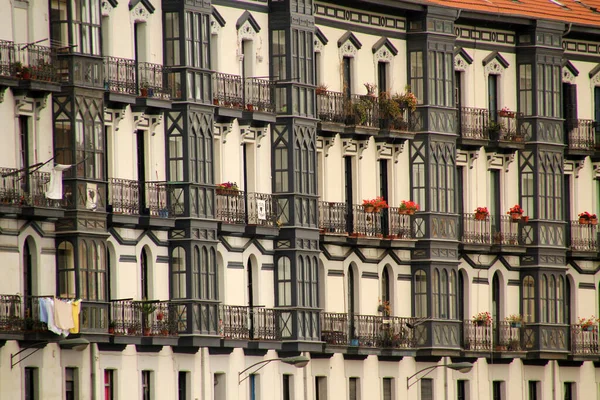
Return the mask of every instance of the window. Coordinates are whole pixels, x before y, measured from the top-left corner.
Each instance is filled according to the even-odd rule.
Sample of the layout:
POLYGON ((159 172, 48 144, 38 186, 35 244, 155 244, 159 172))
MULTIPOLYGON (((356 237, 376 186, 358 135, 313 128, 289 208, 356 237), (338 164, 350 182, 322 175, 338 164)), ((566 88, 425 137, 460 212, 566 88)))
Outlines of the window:
POLYGON ((538 188, 539 190, 539 214, 541 219, 558 220, 562 220, 563 216, 562 197, 563 189, 563 158, 560 153, 538 152, 539 168, 538 188))
POLYGON ((216 300, 217 298, 216 260, 216 254, 214 249, 210 249, 210 251, 205 247, 203 247, 201 253, 200 278, 200 298, 208 300, 216 300))
POLYGON ((488 79, 488 108, 491 121, 496 122, 497 120, 497 113, 500 109, 498 105, 498 75, 489 74, 488 79))
POLYGON ((423 51, 413 51, 409 53, 410 61, 410 84, 411 90, 416 97, 419 104, 422 104, 424 97, 424 76, 423 55, 423 51))
POLYGON ((359 378, 355 377, 351 377, 350 379, 349 377, 349 400, 361 400, 360 391, 360 382, 359 378))
POLYGON ((288 151, 287 147, 289 138, 288 129, 285 125, 277 125, 275 128, 275 134, 273 136, 274 141, 273 145, 274 149, 274 153, 273 157, 274 161, 274 167, 273 169, 275 181, 275 192, 286 192, 289 190, 288 155, 288 151))
POLYGON ((142 249, 140 260, 141 290, 141 299, 149 299, 149 283, 148 262, 148 258, 146 249, 142 249))
POLYGON ((440 274, 438 269, 434 269, 432 276, 432 317, 436 318, 440 316, 440 274))
POLYGON ((152 375, 152 371, 144 370, 142 372, 142 400, 151 400, 152 390, 152 383, 151 379, 152 375))
POLYGON ((383 270, 381 278, 381 302, 384 303, 389 302, 391 307, 390 288, 390 281, 389 270, 386 266, 383 270))
POLYGON ((421 400, 433 400, 433 379, 421 379, 420 383, 421 395, 421 400))
POLYGON ((214 400, 226 400, 226 375, 223 373, 216 373, 213 375, 214 383, 214 400))
POLYGON ((541 400, 541 397, 539 397, 538 389, 539 385, 539 381, 528 381, 528 388, 529 396, 528 400, 541 400))
MULTIPOLYGON (((314 83, 313 60, 312 61, 313 53, 312 49, 313 33, 294 29, 292 31, 292 78, 295 82, 312 85, 314 83)), ((312 90, 306 87, 301 87, 295 86, 293 89, 293 113, 303 115, 313 115, 314 111, 313 97, 314 95, 312 90)))
POLYGON ((535 285, 534 280, 532 276, 529 275, 524 277, 523 282, 522 294, 523 298, 523 315, 525 322, 535 322, 536 317, 535 312, 535 285))
POLYGON ((186 257, 184 247, 179 246, 172 250, 171 260, 172 268, 172 276, 171 280, 172 290, 172 299, 179 299, 186 298, 187 293, 186 288, 186 257))
POLYGON ((249 400, 258 400, 260 399, 259 388, 259 378, 260 378, 258 374, 250 374, 249 377, 249 400))
POLYGON ((534 205, 535 202, 533 165, 535 156, 532 152, 520 152, 520 167, 521 185, 520 183, 521 205, 525 214, 533 218, 535 210, 534 205))
POLYGON ((352 58, 348 57, 343 57, 342 63, 343 81, 343 92, 345 96, 349 98, 353 92, 352 81, 352 58))
POLYGON ((564 323, 564 278, 561 276, 557 277, 553 275, 549 275, 543 274, 541 280, 541 293, 540 297, 541 307, 541 316, 542 322, 551 323, 564 323))
POLYGON ((327 377, 322 376, 319 376, 315 377, 315 400, 327 400, 328 398, 327 381, 327 377))
POLYGON ((532 108, 532 95, 533 91, 532 80, 532 68, 531 64, 523 64, 519 66, 519 85, 518 89, 519 93, 519 111, 525 115, 525 116, 533 115, 532 108))
POLYGON ((292 305, 291 290, 292 280, 291 273, 291 263, 289 258, 285 256, 279 258, 278 263, 277 271, 278 287, 278 291, 277 304, 280 306, 288 306, 292 305))
POLYGON ((450 274, 449 289, 449 295, 448 299, 449 305, 449 312, 448 319, 458 319, 457 310, 457 286, 456 271, 452 270, 450 274))
POLYGON ((383 378, 382 381, 383 384, 382 397, 383 400, 394 400, 394 379, 392 378, 383 378))
POLYGON ((186 65, 206 69, 210 69, 210 62, 209 58, 210 50, 209 42, 210 36, 210 22, 208 14, 201 14, 189 12, 186 12, 185 18, 186 42, 186 65))
POLYGON ((179 26, 179 12, 164 12, 164 21, 165 59, 165 63, 167 66, 180 65, 181 63, 180 53, 179 26))
POLYGON ((412 196, 412 200, 420 205, 420 210, 423 211, 427 210, 426 196, 425 167, 425 155, 426 145, 424 142, 416 141, 411 141, 411 148, 412 176, 411 178, 412 196))
POLYGON ((59 285, 58 292, 61 298, 74 298, 77 296, 76 291, 75 273, 74 252, 73 246, 70 242, 64 241, 58 245, 57 254, 57 268, 59 285))
POLYGON ((378 81, 377 86, 378 84, 378 90, 380 94, 388 91, 388 77, 387 79, 388 71, 388 67, 389 63, 379 61, 377 65, 377 73, 378 81))
POLYGON ((114 370, 106 369, 104 371, 104 400, 113 400, 116 398, 115 393, 115 386, 114 377, 115 375, 114 370))
POLYGON ((65 370, 65 400, 78 400, 77 373, 77 368, 73 368, 67 367, 65 370))
POLYGON ((420 270, 415 273, 414 291, 415 289, 415 317, 421 318, 425 318, 428 316, 427 303, 427 274, 422 270, 420 270))
POLYGON ((196 126, 192 124, 189 147, 190 167, 190 175, 189 180, 193 182, 209 184, 213 183, 213 163, 212 159, 213 149, 213 140, 211 131, 207 125, 199 124, 196 126))
POLYGON ((100 17, 100 0, 71 0, 69 3, 70 7, 67 7, 67 1, 63 0, 56 0, 51 2, 51 42, 62 49, 70 46, 71 51, 77 53, 93 55, 101 55, 100 40, 100 28, 101 24, 100 17), (69 26, 71 30, 70 35, 68 34, 69 26), (73 24, 69 24, 69 18, 73 24))
POLYGON ((464 380, 458 380, 457 383, 457 400, 468 400, 468 381, 464 380))
POLYGON ((448 318, 448 275, 446 269, 442 270, 440 285, 440 317, 446 319, 448 318))
POLYGON ((551 65, 537 64, 537 115, 550 117, 561 118, 561 100, 560 95, 562 82, 561 79, 561 67, 558 65, 551 65))
POLYGON ((190 396, 188 385, 190 373, 190 372, 183 371, 179 371, 178 376, 178 400, 188 400, 190 396))
POLYGON ((454 67, 453 54, 451 53, 428 51, 428 68, 429 86, 428 90, 429 98, 429 104, 449 107, 453 107, 453 89, 454 67))
POLYGON ((24 400, 35 400, 39 399, 38 390, 38 369, 34 367, 24 367, 24 400))
POLYGON ((180 182, 184 181, 183 166, 184 166, 183 162, 183 139, 180 135, 176 135, 171 134, 169 138, 169 155, 170 161, 169 170, 170 180, 174 182, 180 182))
POLYGON ((283 393, 282 400, 293 400, 292 394, 293 392, 293 376, 288 374, 284 374, 282 378, 283 379, 282 384, 283 393))
POLYGON ((564 400, 574 400, 576 399, 575 386, 575 382, 564 382, 564 400))
POLYGON ((106 250, 104 244, 100 242, 80 240, 79 245, 79 278, 80 290, 79 297, 85 300, 93 300, 102 301, 106 300, 106 250))
POLYGON ((503 400, 504 396, 503 397, 504 383, 503 381, 493 381, 493 385, 492 387, 493 391, 493 395, 492 400, 503 400))
POLYGON ((451 144, 445 143, 430 143, 430 170, 429 170, 431 189, 431 210, 435 211, 452 213, 455 212, 455 159, 456 149, 451 144))
POLYGON ((101 117, 101 111, 98 111, 90 101, 89 108, 87 102, 82 102, 80 108, 75 117, 76 153, 77 172, 77 177, 100 180, 104 179, 104 126, 101 117))
POLYGON ((286 39, 284 30, 274 30, 271 32, 272 44, 272 76, 275 81, 281 81, 287 79, 286 64, 286 39))

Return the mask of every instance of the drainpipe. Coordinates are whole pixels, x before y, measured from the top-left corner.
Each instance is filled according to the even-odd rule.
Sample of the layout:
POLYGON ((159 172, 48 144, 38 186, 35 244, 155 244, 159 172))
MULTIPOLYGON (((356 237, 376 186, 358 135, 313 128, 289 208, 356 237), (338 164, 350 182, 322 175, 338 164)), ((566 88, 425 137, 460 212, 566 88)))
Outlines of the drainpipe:
POLYGON ((90 374, 91 378, 91 400, 95 400, 97 399, 96 388, 96 367, 97 353, 97 349, 96 344, 92 343, 90 343, 90 366, 91 370, 90 374))

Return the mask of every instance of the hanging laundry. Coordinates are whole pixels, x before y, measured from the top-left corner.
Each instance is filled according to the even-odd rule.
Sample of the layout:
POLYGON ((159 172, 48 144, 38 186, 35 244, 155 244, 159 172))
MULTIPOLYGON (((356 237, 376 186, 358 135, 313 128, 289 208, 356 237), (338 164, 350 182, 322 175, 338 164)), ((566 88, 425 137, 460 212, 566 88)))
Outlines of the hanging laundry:
POLYGON ((50 298, 40 298, 40 304, 42 304, 46 310, 47 320, 47 324, 48 330, 58 335, 63 335, 64 331, 55 325, 54 316, 54 299, 50 298))
POLYGON ((73 313, 71 304, 69 302, 58 299, 54 299, 54 317, 56 326, 60 329, 64 330, 68 330, 74 328, 73 313))
POLYGON ((48 306, 46 302, 45 303, 45 298, 39 298, 38 302, 39 310, 39 319, 41 322, 48 323, 48 312, 47 310, 48 306))
POLYGON ((72 315, 74 324, 74 328, 70 329, 70 333, 75 334, 79 333, 79 327, 80 329, 79 322, 80 308, 81 304, 81 300, 76 300, 71 302, 72 310, 72 315))
POLYGON ((72 165, 68 165, 56 164, 50 174, 50 181, 48 186, 48 190, 45 194, 46 198, 50 199, 59 200, 63 199, 63 191, 62 187, 63 183, 62 175, 64 170, 69 169, 72 165))

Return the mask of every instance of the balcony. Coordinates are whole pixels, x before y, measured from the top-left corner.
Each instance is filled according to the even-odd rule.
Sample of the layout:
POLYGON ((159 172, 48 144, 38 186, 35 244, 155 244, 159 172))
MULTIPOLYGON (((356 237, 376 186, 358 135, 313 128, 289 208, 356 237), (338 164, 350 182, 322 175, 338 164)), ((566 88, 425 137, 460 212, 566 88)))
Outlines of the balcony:
POLYGON ((48 172, 36 171, 29 174, 14 168, 0 168, 0 214, 18 214, 35 219, 54 218, 58 218, 64 216, 64 210, 65 202, 62 200, 47 199, 45 194, 48 190, 50 175, 48 172))
POLYGON ((221 227, 221 231, 254 234, 272 235, 276 234, 277 224, 276 202, 274 197, 270 194, 249 192, 234 190, 216 189, 216 218, 222 222, 221 227))
POLYGON ((568 146, 567 153, 570 155, 582 156, 591 155, 595 149, 595 123, 593 120, 583 119, 573 119, 565 121, 565 135, 568 140, 568 146))
POLYGON ((219 319, 219 302, 208 300, 192 300, 183 299, 179 300, 172 300, 171 303, 175 317, 176 330, 180 336, 179 345, 185 346, 202 347, 218 347, 221 343, 221 337, 219 319))
MULTIPOLYGON (((523 351, 524 349, 521 343, 522 339, 522 323, 513 323, 506 321, 501 321, 486 325, 472 320, 463 321, 463 347, 465 351, 473 352, 488 353, 492 351, 499 353, 502 358, 502 353, 513 353, 523 351)), ((510 354, 511 358, 515 354, 510 354)))
POLYGON ((16 61, 15 50, 15 46, 13 41, 0 40, 0 86, 17 86, 18 82, 16 79, 16 73, 15 69, 13 65, 16 61))
MULTIPOLYGON (((573 254, 581 253, 588 253, 588 256, 592 256, 594 257, 599 250, 598 245, 598 238, 597 225, 587 224, 580 224, 578 220, 570 221, 569 239, 570 245, 570 249, 573 254)), ((585 256, 585 254, 580 255, 585 256)))
POLYGON ((490 140, 489 146, 497 149, 500 151, 506 151, 511 152, 517 150, 523 150, 525 145, 525 136, 522 128, 523 114, 518 112, 501 110, 495 114, 495 118, 490 118, 487 128, 488 135, 490 140))
POLYGON ((351 316, 346 313, 321 313, 321 338, 326 344, 336 346, 353 346, 384 349, 394 349, 405 350, 414 349, 415 343, 413 329, 409 328, 412 318, 407 318, 390 316, 356 315, 351 316))
POLYGON ((219 321, 221 337, 225 339, 238 340, 279 341, 281 337, 277 328, 277 320, 278 322, 277 310, 263 307, 234 306, 230 305, 221 305, 219 321))
POLYGON ((173 345, 177 343, 177 338, 178 334, 176 321, 177 315, 176 308, 170 302, 164 301, 134 301, 131 299, 111 300, 111 319, 108 328, 108 333, 114 335, 112 342, 116 344, 137 344, 160 345, 173 345))
POLYGON ((139 88, 136 104, 141 107, 159 109, 171 109, 171 91, 167 84, 166 73, 165 68, 160 64, 145 62, 138 62, 137 67, 138 86, 139 88))
POLYGON ((400 240, 410 240, 414 238, 410 216, 400 214, 398 207, 392 207, 384 209, 379 212, 366 212, 362 205, 354 205, 349 209, 347 203, 319 201, 319 228, 322 235, 322 239, 328 241, 335 241, 336 236, 344 238, 348 236, 355 240, 364 238, 369 239, 400 240))
POLYGON ((571 325, 571 352, 575 357, 590 356, 595 358, 600 354, 598 329, 598 325, 587 326, 583 326, 579 324, 571 325))
POLYGON ((137 88, 136 65, 135 60, 115 57, 104 57, 105 88, 108 92, 108 101, 115 102, 119 102, 133 104, 135 103, 135 97, 138 93, 137 88))
POLYGON ((472 320, 467 320, 463 322, 464 344, 463 346, 465 351, 482 352, 490 352, 492 348, 492 339, 493 329, 491 324, 480 323, 472 320))
POLYGON ((494 338, 496 343, 495 350, 502 352, 521 352, 525 351, 525 347, 522 345, 523 331, 523 323, 513 323, 506 321, 501 321, 494 324, 494 338))
POLYGON ((60 85, 60 77, 56 65, 56 55, 54 50, 49 47, 33 44, 14 44, 14 52, 7 48, 10 42, 2 42, 1 53, 7 56, 10 63, 10 75, 20 80, 19 84, 20 88, 26 90, 34 92, 57 92, 61 90, 60 85))
POLYGON ((320 120, 320 131, 336 133, 379 134, 384 137, 389 136, 396 138, 410 138, 404 134, 414 131, 413 118, 408 109, 390 103, 397 100, 369 95, 347 95, 341 92, 323 91, 317 90, 317 115, 320 120))
POLYGON ((222 117, 237 118, 241 118, 251 121, 253 120, 267 122, 274 122, 275 118, 274 115, 273 90, 274 84, 268 79, 251 77, 247 78, 242 78, 241 76, 221 73, 215 73, 212 78, 213 86, 213 105, 218 106, 216 111, 218 116, 222 117))
POLYGON ((489 134, 488 130, 489 124, 489 111, 484 108, 461 107, 459 111, 460 143, 463 147, 469 147, 478 148, 486 145, 489 141, 489 134))
POLYGON ((168 200, 171 189, 165 182, 146 182, 142 185, 137 181, 118 178, 110 178, 108 187, 109 191, 109 202, 110 220, 112 224, 123 225, 150 225, 156 228, 165 227, 171 227, 175 223, 167 218, 173 218, 174 214, 171 209, 168 200))
POLYGON ((462 223, 462 243, 464 247, 486 246, 490 246, 492 242, 491 227, 491 222, 489 214, 482 219, 477 219, 479 218, 478 214, 472 213, 463 214, 462 223))
POLYGON ((491 217, 492 239, 492 244, 502 252, 517 253, 524 253, 525 249, 522 245, 520 230, 521 227, 524 222, 523 220, 515 221, 508 215, 501 215, 498 217, 491 217))
POLYGON ((142 212, 142 216, 139 223, 143 226, 157 228, 171 228, 175 226, 173 207, 172 207, 168 199, 172 197, 172 187, 165 182, 147 182, 143 184, 144 191, 139 195, 144 201, 141 206, 142 212))

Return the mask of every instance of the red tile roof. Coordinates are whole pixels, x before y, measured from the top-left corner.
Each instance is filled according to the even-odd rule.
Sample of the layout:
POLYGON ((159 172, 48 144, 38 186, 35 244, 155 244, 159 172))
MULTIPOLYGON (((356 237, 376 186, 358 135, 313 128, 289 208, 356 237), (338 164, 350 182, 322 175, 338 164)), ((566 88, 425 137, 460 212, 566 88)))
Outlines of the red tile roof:
POLYGON ((539 19, 555 20, 567 23, 571 23, 585 25, 594 25, 600 28, 600 0, 487 0, 427 0, 427 3, 440 5, 448 7, 472 11, 500 14, 509 16, 524 17, 539 19))

